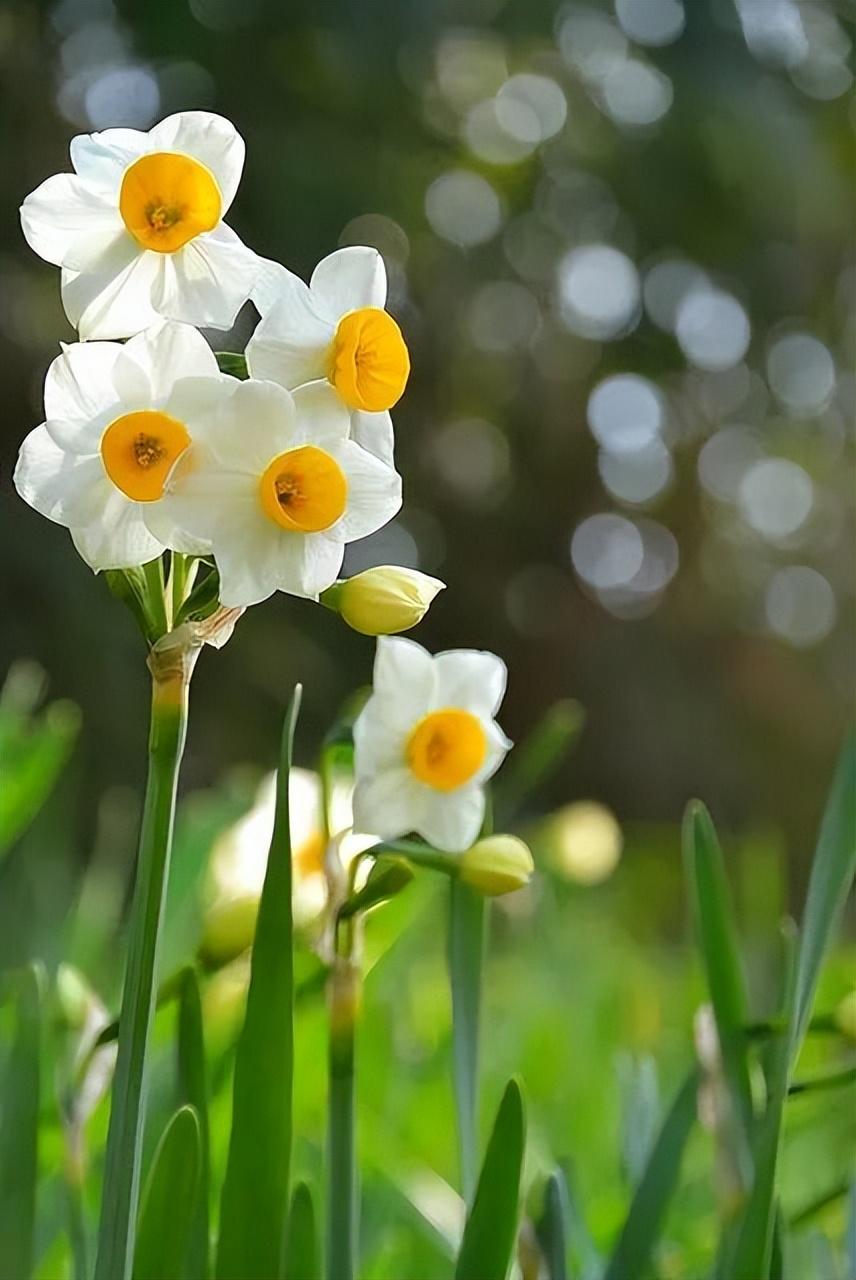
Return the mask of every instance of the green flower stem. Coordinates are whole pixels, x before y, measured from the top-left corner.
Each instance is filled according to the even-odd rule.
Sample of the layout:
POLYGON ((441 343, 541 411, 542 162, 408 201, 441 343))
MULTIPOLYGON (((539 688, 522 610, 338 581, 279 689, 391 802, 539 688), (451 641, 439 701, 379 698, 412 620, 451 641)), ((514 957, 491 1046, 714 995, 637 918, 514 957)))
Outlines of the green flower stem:
POLYGON ((146 604, 154 626, 156 635, 160 636, 166 633, 168 629, 168 624, 164 586, 163 561, 159 558, 142 565, 142 572, 146 590, 146 604))
POLYGON ((119 1027, 117 1062, 113 1087, 103 1184, 104 1188, 94 1280, 128 1280, 132 1270, 146 1088, 145 1057, 156 997, 155 980, 158 944, 172 838, 178 771, 185 743, 190 665, 179 657, 178 664, 152 664, 153 682, 148 774, 131 919, 129 946, 119 1027))
POLYGON ((347 957, 338 957, 329 984, 330 1033, 329 1056, 328 1178, 326 1272, 327 1280, 354 1280, 358 1245, 357 1234, 357 1185, 355 1151, 355 1030, 360 998, 360 976, 356 965, 347 957))

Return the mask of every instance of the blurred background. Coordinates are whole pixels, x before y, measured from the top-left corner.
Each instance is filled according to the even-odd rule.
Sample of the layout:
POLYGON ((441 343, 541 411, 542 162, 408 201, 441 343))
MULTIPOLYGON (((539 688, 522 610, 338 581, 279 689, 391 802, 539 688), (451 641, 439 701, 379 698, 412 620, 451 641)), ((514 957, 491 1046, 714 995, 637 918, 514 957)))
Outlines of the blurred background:
MULTIPOLYGON (((505 656, 512 674, 503 723, 516 739, 556 697, 574 695, 588 712, 583 747, 556 783, 555 797, 598 796, 628 820, 674 820, 690 794, 702 793, 727 827, 776 820, 796 860, 804 857, 853 695, 853 572, 854 114, 850 5, 832 0, 608 0, 587 4, 474 0, 417 3, 190 0, 141 6, 108 0, 7 1, 0 16, 3 185, 0 191, 0 362, 3 401, 0 524, 4 616, 0 668, 23 656, 43 664, 54 695, 68 696, 85 710, 80 821, 86 826, 94 786, 139 782, 147 679, 133 625, 75 555, 69 539, 18 501, 9 481, 20 439, 41 417, 41 381, 60 340, 73 339, 59 302, 58 272, 32 255, 20 234, 16 206, 47 175, 67 168, 72 135, 122 124, 144 129, 175 109, 211 108, 233 119, 248 142, 245 176, 230 219, 247 243, 304 275, 337 244, 371 243, 386 257, 392 302, 412 348, 414 375, 395 417, 406 502, 393 525, 350 550, 346 571, 389 560, 418 566, 449 583, 417 637, 429 647, 488 646, 505 656)), ((307 752, 347 691, 368 678, 373 648, 327 613, 282 596, 249 613, 226 651, 199 664, 186 780, 205 784, 239 761, 272 762, 285 692, 299 676, 307 688, 300 749, 307 752)), ((241 347, 255 322, 251 307, 218 348, 241 347)))
MULTIPOLYGON (((586 717, 576 748, 525 817, 543 877, 497 912, 488 993, 488 1099, 520 1067, 536 1099, 535 1148, 586 1153, 582 1176, 595 1241, 613 1232, 657 1119, 660 1070, 672 1085, 691 1052, 690 1022, 704 991, 688 957, 677 823, 689 796, 703 796, 726 839, 758 1012, 776 1007, 778 915, 799 905, 824 794, 854 704, 854 235, 853 10, 848 0, 358 0, 5 1, 0 14, 0 384, 4 410, 0 427, 0 676, 11 667, 0 716, 0 743, 25 785, 0 805, 0 845, 18 840, 0 869, 0 964, 69 958, 115 1009, 119 967, 115 951, 133 860, 149 696, 143 649, 130 617, 77 557, 67 535, 18 501, 10 480, 20 439, 40 420, 44 370, 72 332, 61 311, 58 272, 28 251, 18 228, 19 201, 48 175, 66 169, 72 135, 119 125, 145 128, 176 109, 209 108, 232 119, 247 140, 247 169, 229 220, 249 245, 303 275, 339 244, 374 244, 387 261, 391 304, 412 349, 413 379, 394 416, 406 498, 400 518, 347 553, 346 572, 391 561, 419 567, 449 583, 414 637, 430 648, 486 646, 506 658, 511 676, 501 723, 520 740, 557 699, 575 698, 586 717), (52 802, 28 825, 57 778, 52 802)), ((346 695, 370 678, 373 645, 326 611, 282 595, 247 613, 224 651, 204 654, 196 675, 163 971, 191 957, 200 932, 206 857, 276 759, 283 707, 295 679, 306 687, 297 758, 311 767, 321 736, 346 695)), ((448 1019, 437 886, 420 882, 376 927, 375 955, 394 954, 369 977, 364 1080, 368 1276, 444 1275, 441 1245, 393 1233, 419 1205, 443 1219, 437 1172, 454 1179, 448 1091, 448 1019)), ((817 1103, 789 1135, 786 1201, 795 1218, 847 1162, 853 1131, 828 1111, 824 1162, 799 1136, 817 1132, 817 1103)), ((299 1162, 317 1172, 324 1096, 322 1006, 313 1005, 301 1026, 298 1112, 307 1138, 299 1162)), ((696 1275, 713 1215, 703 1160, 682 1204, 701 1215, 662 1276, 696 1275)), ((828 1239, 809 1235, 795 1275, 832 1277, 828 1239)), ((837 956, 821 998, 831 1009, 852 984, 852 946, 837 956)), ((231 335, 210 335, 217 349, 241 350, 255 322, 249 306, 231 335)), ((43 1227, 44 1277, 62 1273, 49 1227, 43 1227)), ((246 971, 207 997, 215 1009, 242 990, 246 971)), ((225 1117, 228 1053, 213 1086, 225 1117)), ((215 1122, 215 1164, 223 1160, 226 1126, 215 1122)))

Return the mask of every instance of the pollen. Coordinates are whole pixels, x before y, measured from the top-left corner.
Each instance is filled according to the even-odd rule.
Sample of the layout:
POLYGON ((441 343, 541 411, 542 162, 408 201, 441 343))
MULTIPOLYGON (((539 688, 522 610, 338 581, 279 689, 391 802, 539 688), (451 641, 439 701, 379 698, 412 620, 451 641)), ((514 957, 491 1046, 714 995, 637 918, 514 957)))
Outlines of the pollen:
POLYGON ((410 361, 407 348, 397 322, 384 309, 369 307, 347 313, 339 322, 332 346, 329 378, 344 401, 351 409, 374 412, 390 409, 403 394, 410 372, 410 361))
POLYGON ((348 489, 347 478, 336 460, 325 451, 314 446, 303 446, 278 455, 269 465, 260 479, 259 496, 263 511, 271 520, 290 532, 312 533, 326 530, 338 520, 346 508, 348 489))
POLYGON ((428 714, 417 723, 409 736, 405 751, 408 766, 418 780, 441 792, 449 792, 461 786, 472 778, 482 766, 487 752, 487 741, 483 726, 474 714, 459 708, 446 708, 428 714))
POLYGON ((119 209, 127 230, 143 248, 162 253, 173 253, 202 233, 212 230, 220 220, 222 204, 220 189, 213 175, 205 165, 187 155, 168 152, 157 152, 144 155, 132 163, 125 172, 120 189, 119 209))
POLYGON ((190 436, 184 424, 164 413, 152 410, 143 410, 126 414, 113 421, 106 429, 101 439, 100 452, 105 471, 112 482, 125 496, 135 501, 146 502, 156 501, 162 497, 166 480, 175 462, 190 444, 190 436))

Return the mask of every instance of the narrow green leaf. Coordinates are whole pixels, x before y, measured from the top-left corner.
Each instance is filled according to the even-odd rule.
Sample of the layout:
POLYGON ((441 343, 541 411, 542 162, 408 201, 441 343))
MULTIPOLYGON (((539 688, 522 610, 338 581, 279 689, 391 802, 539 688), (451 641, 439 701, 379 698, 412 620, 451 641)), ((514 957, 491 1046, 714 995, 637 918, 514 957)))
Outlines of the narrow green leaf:
POLYGON ((37 717, 16 717, 11 711, 5 715, 2 735, 3 783, 0 789, 0 855, 6 852, 32 821, 46 801, 69 757, 79 732, 81 720, 79 709, 69 701, 58 701, 51 704, 37 717))
POLYGON ((289 1213, 285 1257, 284 1280, 320 1280, 320 1264, 315 1211, 311 1192, 307 1183, 299 1182, 294 1189, 289 1213))
POLYGON ((40 1053, 42 1026, 40 971, 35 965, 17 976, 12 984, 15 992, 15 1023, 14 1038, 4 1074, 0 1096, 0 1276, 28 1280, 33 1266, 33 1240, 38 1164, 38 1122, 40 1098, 40 1053))
POLYGON ((199 1189, 200 1147, 200 1127, 194 1107, 184 1105, 173 1116, 165 1128, 155 1153, 142 1204, 138 1229, 133 1272, 134 1280, 181 1280, 186 1275, 188 1248, 192 1232, 199 1189))
POLYGON ((850 1185, 848 1193, 847 1218, 845 1233, 845 1249, 849 1275, 856 1277, 856 1179, 850 1185))
POLYGON ((503 1095, 480 1174, 474 1200, 466 1222, 454 1280, 504 1280, 510 1267, 516 1243, 519 1206, 520 1183, 525 1143, 525 1120, 522 1094, 517 1082, 511 1079, 503 1095))
POLYGON ((604 1280, 634 1280, 647 1274, 649 1264, 669 1202, 678 1182, 683 1152, 696 1117, 697 1074, 694 1070, 683 1083, 666 1117, 632 1201, 626 1221, 606 1271, 604 1280))
POLYGON ((545 1260, 549 1280, 568 1280, 567 1260, 568 1238, 568 1203, 567 1188, 561 1170, 554 1170, 545 1186, 542 1214, 537 1225, 537 1235, 545 1260))
MULTIPOLYGON (((767 1280, 772 1256, 775 1218, 775 1179, 790 1069, 790 1033, 771 1041, 768 1047, 767 1080, 767 1106, 754 1149, 754 1180, 743 1210, 733 1254, 728 1260, 727 1275, 756 1277, 760 1280, 767 1280)), ((782 1010, 786 1017, 794 1007, 798 938, 795 927, 791 924, 783 927, 783 943, 784 949, 782 1010)))
POLYGON ((452 1005, 453 1071, 461 1185, 464 1198, 469 1205, 472 1201, 478 1164, 477 1124, 478 1102, 479 1039, 482 973, 487 931, 487 902, 476 890, 453 878, 449 886, 449 909, 448 960, 452 1005))
POLYGON ((572 700, 557 702, 547 710, 530 733, 516 748, 509 758, 496 786, 496 820, 501 830, 509 827, 520 809, 537 789, 546 783, 577 739, 583 727, 585 715, 580 704, 572 700))
POLYGON ((784 1230, 780 1211, 777 1210, 775 1217, 769 1274, 769 1280, 784 1280, 785 1273, 784 1230))
POLYGON ((822 822, 811 870, 805 909, 801 926, 801 943, 797 969, 795 997, 791 1035, 791 1064, 796 1060, 809 1023, 813 1001, 825 954, 856 872, 856 735, 851 735, 840 757, 822 822))
POLYGON ((381 856, 375 863, 364 886, 343 903, 339 911, 339 919, 345 920, 357 913, 362 913, 392 898, 406 888, 413 881, 414 872, 404 858, 393 856, 381 856))
POLYGON ((292 872, 288 790, 295 727, 302 690, 296 685, 285 719, 277 784, 275 821, 257 920, 244 1025, 238 1042, 234 1074, 232 1127, 222 1198, 216 1273, 218 1280, 274 1280, 279 1274, 287 1209, 292 1134, 293 1016, 292 872))
POLYGON ((249 375, 245 357, 242 353, 222 352, 215 352, 220 371, 241 380, 246 380, 249 375))
POLYGON ((178 1023, 178 1089, 180 1102, 192 1106, 198 1119, 199 1135, 199 1191, 187 1249, 187 1280, 207 1280, 209 1272, 209 1197, 210 1163, 207 1080, 201 1004, 197 974, 190 968, 185 971, 181 988, 178 1023))
POLYGON ((742 1141, 736 1154, 736 1165, 745 1182, 751 1174, 748 1165, 748 1143, 752 1137, 753 1113, 750 1077, 742 1028, 748 1019, 748 1000, 739 952, 737 928, 721 851, 714 826, 707 809, 699 802, 692 802, 687 809, 683 826, 683 850, 697 936, 702 955, 723 1061, 723 1067, 736 1115, 742 1127, 742 1141))

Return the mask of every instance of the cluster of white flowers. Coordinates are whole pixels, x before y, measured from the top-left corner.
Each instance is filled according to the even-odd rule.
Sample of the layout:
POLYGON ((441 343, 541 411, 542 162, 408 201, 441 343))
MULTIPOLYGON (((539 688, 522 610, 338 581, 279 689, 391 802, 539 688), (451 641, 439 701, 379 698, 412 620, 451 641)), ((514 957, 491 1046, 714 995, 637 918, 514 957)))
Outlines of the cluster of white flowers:
POLYGON ((394 468, 390 409, 404 391, 410 360, 398 326, 384 309, 387 282, 381 257, 373 248, 343 248, 319 263, 309 288, 284 268, 255 256, 222 220, 235 196, 243 165, 244 143, 230 122, 209 113, 191 112, 169 117, 147 133, 119 128, 72 140, 73 173, 53 176, 25 199, 21 213, 24 234, 38 254, 62 268, 62 296, 67 315, 85 341, 66 346, 48 370, 44 421, 24 442, 15 478, 21 496, 44 515, 68 527, 82 556, 94 570, 131 568, 151 560, 165 550, 216 557, 221 600, 226 607, 249 606, 280 590, 314 599, 337 579, 346 543, 380 529, 401 507, 401 481, 394 468), (250 298, 263 318, 245 353, 250 378, 245 383, 221 373, 211 348, 194 325, 228 328, 250 298))
MULTIPOLYGON (((369 535, 389 521, 401 505, 401 481, 393 463, 393 428, 389 412, 405 390, 411 363, 401 330, 385 309, 387 284, 383 260, 371 247, 342 248, 318 264, 308 285, 282 266, 257 257, 223 221, 235 196, 243 165, 245 144, 229 121, 208 112, 187 112, 169 117, 147 133, 120 128, 72 140, 73 173, 52 176, 24 200, 21 212, 24 235, 38 255, 60 267, 63 305, 82 341, 66 346, 47 371, 44 421, 24 440, 14 478, 21 497, 45 516, 69 529, 79 553, 94 570, 131 569, 157 559, 165 550, 216 561, 221 604, 232 610, 261 601, 277 590, 315 599, 335 585, 347 543, 369 535), (247 381, 227 375, 197 326, 228 329, 247 300, 253 302, 261 318, 245 352, 247 381)), ((493 719, 505 687, 505 667, 494 655, 461 651, 432 656, 407 640, 380 640, 373 695, 356 724, 356 828, 392 838, 414 831, 444 850, 463 851, 478 837, 485 809, 483 785, 510 746, 493 719)), ((385 574, 355 591, 335 586, 337 606, 356 628, 377 634, 414 625, 442 584, 414 572, 405 583, 385 574)))

